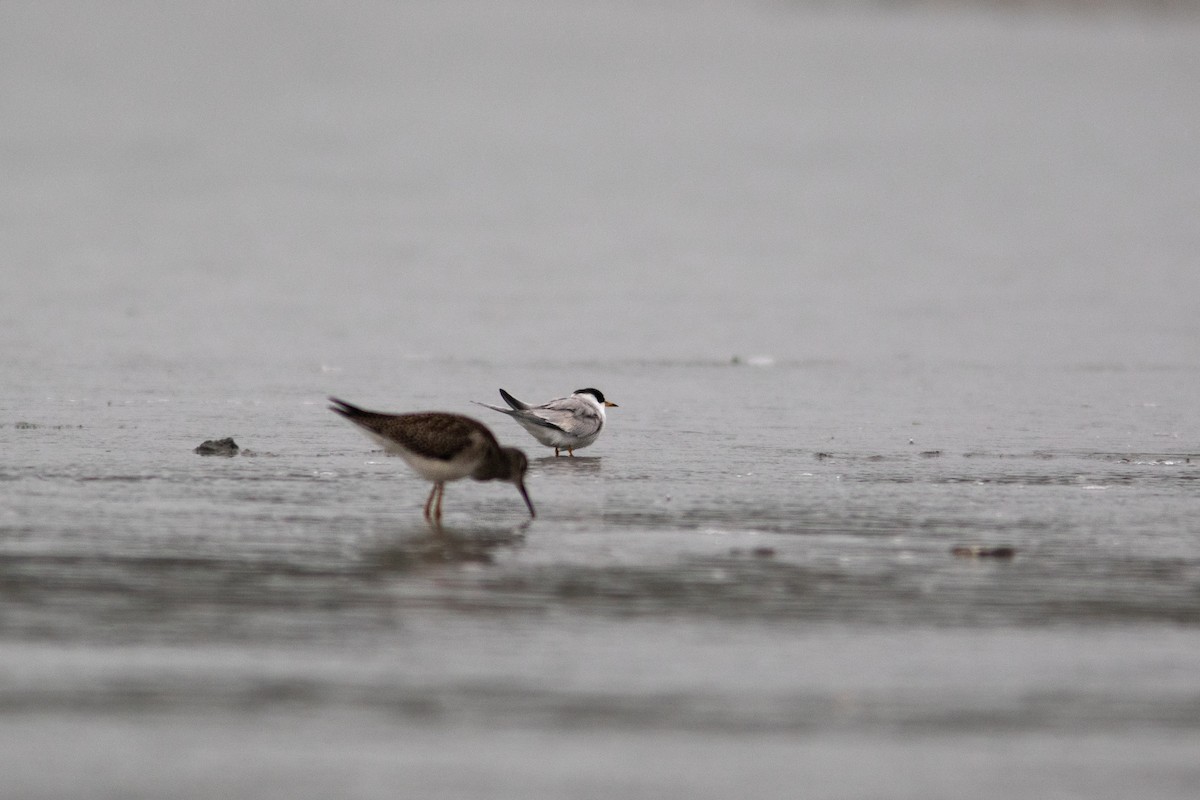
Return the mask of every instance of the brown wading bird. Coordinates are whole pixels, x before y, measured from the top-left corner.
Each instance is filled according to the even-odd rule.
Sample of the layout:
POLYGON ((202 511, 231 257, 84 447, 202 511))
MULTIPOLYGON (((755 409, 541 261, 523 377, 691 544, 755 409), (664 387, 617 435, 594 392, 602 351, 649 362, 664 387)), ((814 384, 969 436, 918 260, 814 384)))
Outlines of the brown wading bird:
POLYGON ((386 451, 399 455, 420 476, 434 484, 424 508, 424 517, 440 524, 445 483, 467 477, 480 481, 501 480, 514 483, 533 517, 537 515, 523 483, 528 463, 525 454, 517 448, 502 447, 488 428, 474 419, 453 413, 433 412, 393 414, 368 411, 331 396, 330 409, 356 424, 369 437, 383 446, 386 451))

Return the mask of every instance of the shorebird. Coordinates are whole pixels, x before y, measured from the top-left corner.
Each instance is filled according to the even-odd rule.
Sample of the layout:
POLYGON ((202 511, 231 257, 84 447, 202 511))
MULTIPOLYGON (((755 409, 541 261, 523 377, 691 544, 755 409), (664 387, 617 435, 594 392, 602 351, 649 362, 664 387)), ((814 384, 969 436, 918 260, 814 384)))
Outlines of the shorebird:
POLYGON ((517 448, 502 447, 484 424, 463 415, 440 412, 393 414, 365 410, 337 398, 330 397, 330 409, 354 423, 370 438, 382 445, 386 451, 399 455, 421 477, 434 483, 424 508, 424 518, 440 525, 445 482, 469 477, 479 481, 502 480, 515 484, 533 517, 537 516, 524 484, 528 462, 525 454, 517 448))
POLYGON ((541 444, 554 448, 556 458, 564 448, 569 456, 573 456, 573 451, 590 445, 597 439, 606 422, 605 407, 619 407, 606 400, 602 392, 594 387, 577 390, 569 397, 558 398, 541 405, 532 405, 516 399, 503 389, 498 390, 510 409, 473 401, 477 404, 508 415, 514 419, 541 444))

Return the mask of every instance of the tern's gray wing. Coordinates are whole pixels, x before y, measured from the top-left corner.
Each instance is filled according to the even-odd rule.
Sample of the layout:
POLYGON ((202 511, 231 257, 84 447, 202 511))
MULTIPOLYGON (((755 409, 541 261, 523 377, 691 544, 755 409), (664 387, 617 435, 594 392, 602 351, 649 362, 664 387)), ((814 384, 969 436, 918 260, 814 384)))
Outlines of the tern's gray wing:
POLYGON ((539 423, 549 427, 554 427, 576 436, 587 436, 598 431, 603 423, 600 414, 588 404, 574 397, 554 399, 543 405, 529 408, 519 414, 526 419, 537 419, 539 423))
POLYGON ((530 409, 531 405, 520 400, 507 393, 504 389, 500 388, 499 392, 502 397, 511 408, 517 410, 525 410, 530 409))
POLYGON ((531 422, 540 426, 557 429, 558 427, 536 416, 532 415, 531 411, 505 408, 477 401, 471 401, 472 403, 507 415, 512 417, 531 422))

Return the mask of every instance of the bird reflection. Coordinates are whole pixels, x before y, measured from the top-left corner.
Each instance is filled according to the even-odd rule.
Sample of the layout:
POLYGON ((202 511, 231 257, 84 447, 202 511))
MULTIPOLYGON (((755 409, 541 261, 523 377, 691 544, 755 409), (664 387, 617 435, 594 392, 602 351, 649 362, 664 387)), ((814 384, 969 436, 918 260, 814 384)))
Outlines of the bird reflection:
POLYGON ((364 558, 372 569, 382 572, 416 572, 442 565, 467 564, 494 564, 494 552, 502 548, 514 548, 523 544, 530 520, 519 525, 507 528, 472 528, 459 530, 441 525, 432 531, 424 529, 414 534, 364 552, 364 558))
POLYGON ((550 472, 552 471, 558 474, 597 474, 601 471, 602 457, 591 457, 577 456, 568 459, 552 456, 546 456, 541 458, 533 459, 531 463, 537 466, 540 471, 550 472))

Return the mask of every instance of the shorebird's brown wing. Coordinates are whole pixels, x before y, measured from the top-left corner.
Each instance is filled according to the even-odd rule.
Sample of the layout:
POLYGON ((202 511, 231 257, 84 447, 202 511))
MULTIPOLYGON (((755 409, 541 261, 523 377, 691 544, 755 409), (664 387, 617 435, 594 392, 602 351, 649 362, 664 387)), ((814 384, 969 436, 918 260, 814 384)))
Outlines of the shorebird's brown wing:
POLYGON ((491 433, 480 423, 465 416, 436 412, 423 412, 384 417, 373 430, 380 436, 395 441, 405 448, 433 458, 450 459, 469 451, 476 451, 481 448, 498 447, 491 433))
POLYGON ((425 412, 402 414, 391 414, 369 411, 331 397, 331 409, 380 438, 394 442, 405 449, 430 458, 450 459, 470 449, 492 446, 498 447, 493 435, 483 424, 462 415, 438 412, 425 412))

